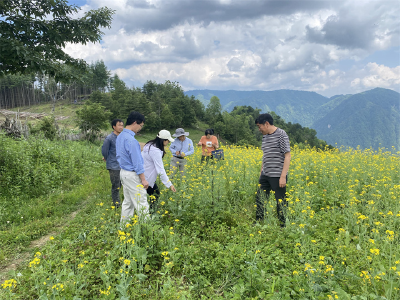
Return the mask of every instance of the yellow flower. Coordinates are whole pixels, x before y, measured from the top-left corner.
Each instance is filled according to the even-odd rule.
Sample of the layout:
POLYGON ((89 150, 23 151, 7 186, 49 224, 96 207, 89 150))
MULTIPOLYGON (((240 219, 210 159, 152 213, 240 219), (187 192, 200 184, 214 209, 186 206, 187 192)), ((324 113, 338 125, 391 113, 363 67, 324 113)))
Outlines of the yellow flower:
POLYGON ((8 280, 4 280, 6 281, 1 285, 3 288, 4 289, 9 288, 10 290, 16 287, 17 283, 16 280, 12 279, 8 280))
POLYGON ((380 251, 379 249, 375 248, 374 249, 370 249, 370 251, 372 254, 379 255, 380 251))
POLYGON ((125 265, 129 266, 131 262, 129 259, 125 259, 124 262, 125 265))
POLYGON ((54 237, 52 236, 48 239, 53 240, 54 240, 54 237))

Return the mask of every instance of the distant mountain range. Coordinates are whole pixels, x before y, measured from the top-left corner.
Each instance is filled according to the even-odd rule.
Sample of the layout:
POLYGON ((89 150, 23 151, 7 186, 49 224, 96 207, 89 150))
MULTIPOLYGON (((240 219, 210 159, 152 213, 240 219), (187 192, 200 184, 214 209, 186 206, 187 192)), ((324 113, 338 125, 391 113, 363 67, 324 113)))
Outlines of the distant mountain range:
POLYGON ((298 123, 303 126, 315 129, 319 138, 332 145, 357 147, 378 149, 380 147, 390 148, 393 146, 400 151, 400 94, 392 90, 380 88, 376 88, 368 91, 352 95, 338 95, 328 98, 313 92, 289 90, 263 91, 242 91, 192 90, 184 93, 189 96, 193 95, 206 106, 212 96, 217 96, 220 100, 223 110, 231 111, 236 106, 245 105, 260 109, 264 112, 273 111, 279 115, 287 122, 298 123))

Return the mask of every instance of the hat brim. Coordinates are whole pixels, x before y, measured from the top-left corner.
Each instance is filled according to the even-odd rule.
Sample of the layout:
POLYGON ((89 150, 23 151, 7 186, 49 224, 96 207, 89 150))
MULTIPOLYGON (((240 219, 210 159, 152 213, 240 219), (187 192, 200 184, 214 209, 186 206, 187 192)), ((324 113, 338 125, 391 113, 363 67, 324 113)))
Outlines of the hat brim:
POLYGON ((171 143, 175 141, 172 137, 169 137, 168 139, 171 143))
POLYGON ((189 132, 184 132, 184 134, 181 134, 177 135, 176 133, 172 135, 173 137, 188 136, 189 136, 189 132))

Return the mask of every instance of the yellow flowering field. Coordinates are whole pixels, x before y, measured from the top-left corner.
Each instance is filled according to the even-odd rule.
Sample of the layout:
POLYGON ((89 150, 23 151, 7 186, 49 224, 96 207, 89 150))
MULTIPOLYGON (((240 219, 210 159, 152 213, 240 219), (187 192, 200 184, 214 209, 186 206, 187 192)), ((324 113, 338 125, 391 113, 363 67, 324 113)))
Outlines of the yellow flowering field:
MULTIPOLYGON (((121 229, 119 224, 120 212, 110 204, 108 172, 102 172, 92 188, 98 191, 88 206, 67 229, 52 239, 46 246, 33 254, 29 263, 3 283, 0 294, 5 299, 88 299, 353 299, 400 299, 400 256, 399 235, 400 213, 400 153, 368 150, 340 150, 292 149, 292 159, 289 172, 287 195, 286 228, 280 229, 275 212, 275 199, 265 199, 265 221, 255 224, 255 197, 261 165, 262 151, 258 148, 226 147, 224 160, 207 164, 200 164, 200 150, 189 158, 185 175, 171 179, 177 189, 176 193, 163 189, 156 211, 148 221, 136 216, 121 229)), ((168 169, 169 157, 165 157, 165 164, 168 169)))

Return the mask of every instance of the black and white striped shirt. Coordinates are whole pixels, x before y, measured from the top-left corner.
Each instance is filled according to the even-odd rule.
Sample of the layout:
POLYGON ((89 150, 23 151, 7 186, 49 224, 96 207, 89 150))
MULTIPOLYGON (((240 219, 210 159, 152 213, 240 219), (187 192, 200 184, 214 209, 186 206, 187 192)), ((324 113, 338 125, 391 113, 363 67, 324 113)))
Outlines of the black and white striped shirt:
POLYGON ((284 130, 277 128, 274 133, 264 135, 262 141, 261 147, 263 151, 263 164, 262 166, 263 170, 263 174, 269 177, 281 177, 285 157, 285 153, 290 152, 290 145, 288 136, 284 130))

